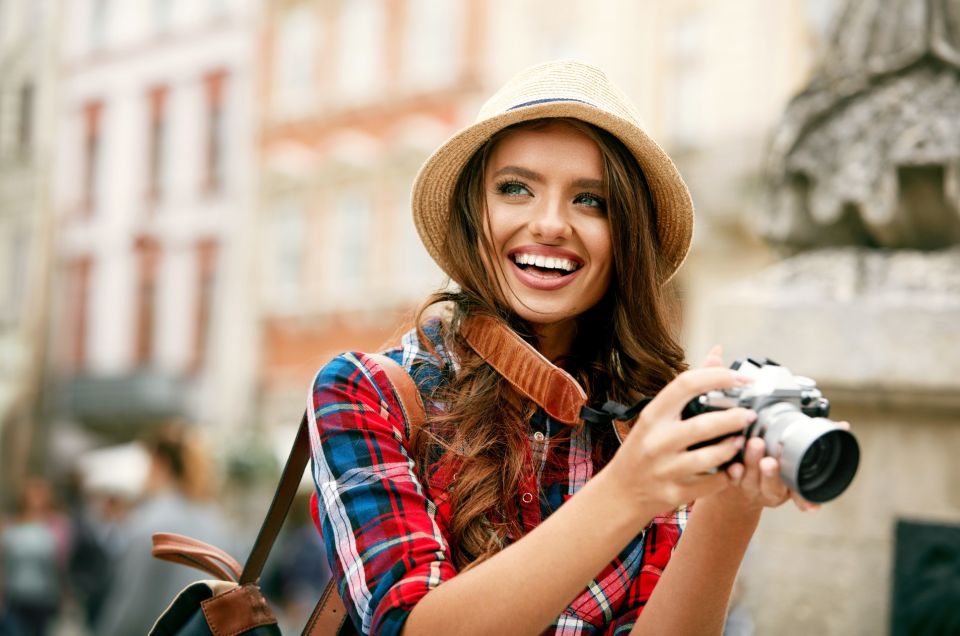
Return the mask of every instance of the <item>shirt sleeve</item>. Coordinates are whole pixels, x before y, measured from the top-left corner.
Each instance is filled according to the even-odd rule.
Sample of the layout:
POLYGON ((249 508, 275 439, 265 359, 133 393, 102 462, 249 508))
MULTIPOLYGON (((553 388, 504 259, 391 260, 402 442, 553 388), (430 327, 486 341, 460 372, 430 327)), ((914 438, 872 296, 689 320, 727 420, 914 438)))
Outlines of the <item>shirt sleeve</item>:
POLYGON ((355 625, 362 634, 398 634, 413 607, 428 591, 457 574, 450 558, 447 532, 416 474, 415 465, 406 448, 407 427, 389 379, 377 364, 362 354, 354 353, 339 356, 319 371, 313 383, 309 407, 313 471, 318 503, 318 515, 328 558, 340 595, 355 625))

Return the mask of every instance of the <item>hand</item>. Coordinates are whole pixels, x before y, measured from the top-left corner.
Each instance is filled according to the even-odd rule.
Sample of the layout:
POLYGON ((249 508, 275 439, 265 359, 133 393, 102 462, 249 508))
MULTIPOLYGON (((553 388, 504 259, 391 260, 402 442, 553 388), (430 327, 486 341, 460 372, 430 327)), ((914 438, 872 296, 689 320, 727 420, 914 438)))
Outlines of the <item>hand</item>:
MULTIPOLYGON (((747 508, 777 507, 791 499, 800 511, 819 511, 820 505, 806 500, 796 492, 789 489, 780 476, 779 459, 767 456, 764 441, 759 438, 752 438, 746 442, 743 463, 737 462, 728 467, 726 472, 731 486, 731 492, 724 494, 734 503, 747 508)), ((712 348, 704 362, 704 367, 723 366, 722 351, 719 345, 712 348)), ((849 423, 839 422, 840 426, 849 429, 849 423)))
POLYGON ((685 503, 722 491, 730 485, 728 475, 712 470, 733 458, 742 447, 744 438, 740 435, 734 435, 720 442, 692 450, 687 449, 696 443, 740 432, 757 417, 753 411, 737 408, 702 414, 685 420, 680 417, 684 406, 696 396, 714 389, 725 389, 743 385, 751 381, 732 370, 713 365, 705 368, 686 371, 673 380, 644 408, 623 444, 608 466, 611 478, 636 509, 655 514, 672 510, 685 503))

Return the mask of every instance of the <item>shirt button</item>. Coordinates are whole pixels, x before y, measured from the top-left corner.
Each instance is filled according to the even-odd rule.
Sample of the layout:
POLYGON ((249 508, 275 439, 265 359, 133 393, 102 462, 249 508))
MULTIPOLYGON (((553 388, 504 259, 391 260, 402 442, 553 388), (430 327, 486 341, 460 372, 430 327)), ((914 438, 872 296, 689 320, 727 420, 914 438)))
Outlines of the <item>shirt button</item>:
POLYGON ((523 494, 521 499, 523 503, 528 504, 532 502, 533 500, 533 495, 528 492, 523 494))
POLYGON ((545 438, 544 434, 542 432, 538 431, 534 433, 534 439, 538 442, 542 442, 545 438))

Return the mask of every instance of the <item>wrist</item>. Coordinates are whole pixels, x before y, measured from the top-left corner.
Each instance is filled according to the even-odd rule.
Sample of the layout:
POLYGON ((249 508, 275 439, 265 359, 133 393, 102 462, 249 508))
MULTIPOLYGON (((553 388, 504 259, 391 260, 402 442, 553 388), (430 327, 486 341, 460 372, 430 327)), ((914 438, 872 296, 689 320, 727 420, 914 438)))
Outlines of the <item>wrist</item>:
POLYGON ((764 507, 762 503, 752 500, 745 496, 741 489, 731 486, 719 492, 695 501, 694 510, 706 509, 710 516, 721 518, 726 522, 745 523, 754 526, 758 523, 764 507))
POLYGON ((593 491, 598 503, 598 510, 609 516, 602 517, 605 523, 612 522, 623 529, 631 538, 643 530, 660 511, 653 506, 637 501, 633 489, 614 471, 612 462, 591 478, 582 491, 593 491))

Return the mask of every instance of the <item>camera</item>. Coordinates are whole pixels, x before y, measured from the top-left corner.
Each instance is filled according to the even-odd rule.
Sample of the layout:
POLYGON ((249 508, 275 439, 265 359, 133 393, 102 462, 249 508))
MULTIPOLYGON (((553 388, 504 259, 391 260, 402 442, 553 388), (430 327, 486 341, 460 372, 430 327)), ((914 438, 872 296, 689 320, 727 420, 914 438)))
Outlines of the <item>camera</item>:
MULTIPOLYGON (((733 363, 730 367, 742 375, 752 378, 753 382, 742 387, 712 391, 694 398, 684 409, 684 417, 736 407, 752 409, 757 413, 757 419, 743 431, 746 438, 759 437, 765 441, 767 455, 779 458, 781 476, 784 482, 808 501, 820 503, 832 500, 846 490, 856 473, 860 455, 859 445, 854 435, 829 419, 829 403, 811 378, 794 375, 785 367, 765 358, 747 358, 733 363)), ((742 452, 730 462, 743 460, 742 452)), ((720 440, 711 440, 696 446, 703 446, 720 440)))

